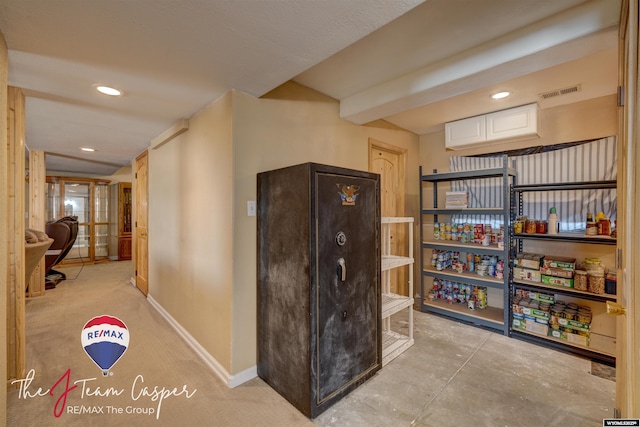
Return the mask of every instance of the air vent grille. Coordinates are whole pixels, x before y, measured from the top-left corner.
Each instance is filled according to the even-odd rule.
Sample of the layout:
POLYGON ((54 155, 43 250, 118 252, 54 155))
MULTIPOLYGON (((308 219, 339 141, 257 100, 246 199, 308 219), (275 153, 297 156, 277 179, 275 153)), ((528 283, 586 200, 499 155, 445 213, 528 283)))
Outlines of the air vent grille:
POLYGON ((581 84, 577 84, 572 86, 545 92, 539 94, 539 97, 544 100, 555 97, 569 94, 579 92, 581 91, 581 84))

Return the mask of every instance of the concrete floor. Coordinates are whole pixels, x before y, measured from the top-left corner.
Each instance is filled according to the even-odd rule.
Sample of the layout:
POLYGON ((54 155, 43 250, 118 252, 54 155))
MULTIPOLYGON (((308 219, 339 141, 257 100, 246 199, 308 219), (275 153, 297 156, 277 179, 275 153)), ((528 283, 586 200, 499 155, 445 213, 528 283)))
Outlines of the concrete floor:
MULTIPOLYGON (((525 342, 434 315, 414 311, 414 331, 415 345, 385 366, 378 374, 316 418, 313 422, 320 426, 358 427, 363 426, 512 426, 538 427, 545 426, 574 427, 602 426, 603 418, 612 418, 615 404, 615 381, 591 374, 592 364, 590 360, 525 342)), ((405 328, 407 323, 396 318, 395 324, 405 328)))

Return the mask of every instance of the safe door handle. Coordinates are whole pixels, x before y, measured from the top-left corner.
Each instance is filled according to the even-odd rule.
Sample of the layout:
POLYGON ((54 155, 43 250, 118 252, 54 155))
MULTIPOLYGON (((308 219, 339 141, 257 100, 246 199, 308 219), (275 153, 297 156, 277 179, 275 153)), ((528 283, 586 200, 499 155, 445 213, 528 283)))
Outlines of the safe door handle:
POLYGON ((339 258, 337 261, 338 266, 340 270, 340 277, 343 282, 346 280, 346 266, 344 258, 339 258))

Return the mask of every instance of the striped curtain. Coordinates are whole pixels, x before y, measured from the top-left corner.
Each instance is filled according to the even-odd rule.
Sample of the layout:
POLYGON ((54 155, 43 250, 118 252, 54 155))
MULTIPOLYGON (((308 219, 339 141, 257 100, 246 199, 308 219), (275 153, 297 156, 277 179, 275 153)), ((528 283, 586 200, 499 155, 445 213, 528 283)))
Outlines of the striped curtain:
MULTIPOLYGON (((609 137, 561 149, 536 154, 513 156, 513 165, 517 172, 516 182, 520 185, 592 181, 615 180, 617 175, 617 159, 616 136, 609 137)), ((616 218, 616 189, 596 190, 549 191, 523 193, 523 214, 530 218, 539 219, 546 219, 550 207, 555 207, 558 215, 561 231, 584 231, 587 213, 591 213, 595 216, 598 212, 603 212, 613 222, 616 218)), ((502 207, 501 179, 487 179, 455 182, 452 186, 453 191, 467 191, 469 195, 469 207, 502 207)), ((495 157, 450 157, 450 171, 458 171, 502 166, 502 159, 495 157)))
MULTIPOLYGON (((501 178, 482 178, 478 179, 454 181, 451 184, 452 191, 461 191, 468 193, 468 208, 503 208, 503 184, 501 178)), ((450 169, 452 172, 468 170, 474 170, 490 168, 498 168, 503 166, 503 156, 499 157, 450 157, 450 169)), ((477 215, 454 215, 452 221, 457 223, 486 224, 491 224, 492 228, 497 229, 504 225, 501 216, 477 215)), ((514 162, 509 158, 510 167, 515 167, 514 162)))

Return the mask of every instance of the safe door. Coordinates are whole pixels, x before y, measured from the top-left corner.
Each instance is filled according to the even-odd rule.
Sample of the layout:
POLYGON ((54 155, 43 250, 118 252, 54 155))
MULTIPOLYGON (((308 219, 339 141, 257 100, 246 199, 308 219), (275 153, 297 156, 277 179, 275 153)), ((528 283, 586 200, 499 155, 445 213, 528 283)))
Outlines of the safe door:
POLYGON ((381 366, 380 319, 379 255, 377 215, 379 215, 377 181, 372 179, 315 171, 315 196, 312 200, 315 220, 315 250, 317 271, 315 276, 316 312, 312 317, 317 323, 311 327, 317 341, 311 363, 316 372, 316 399, 319 406, 344 390, 364 381, 381 366))

